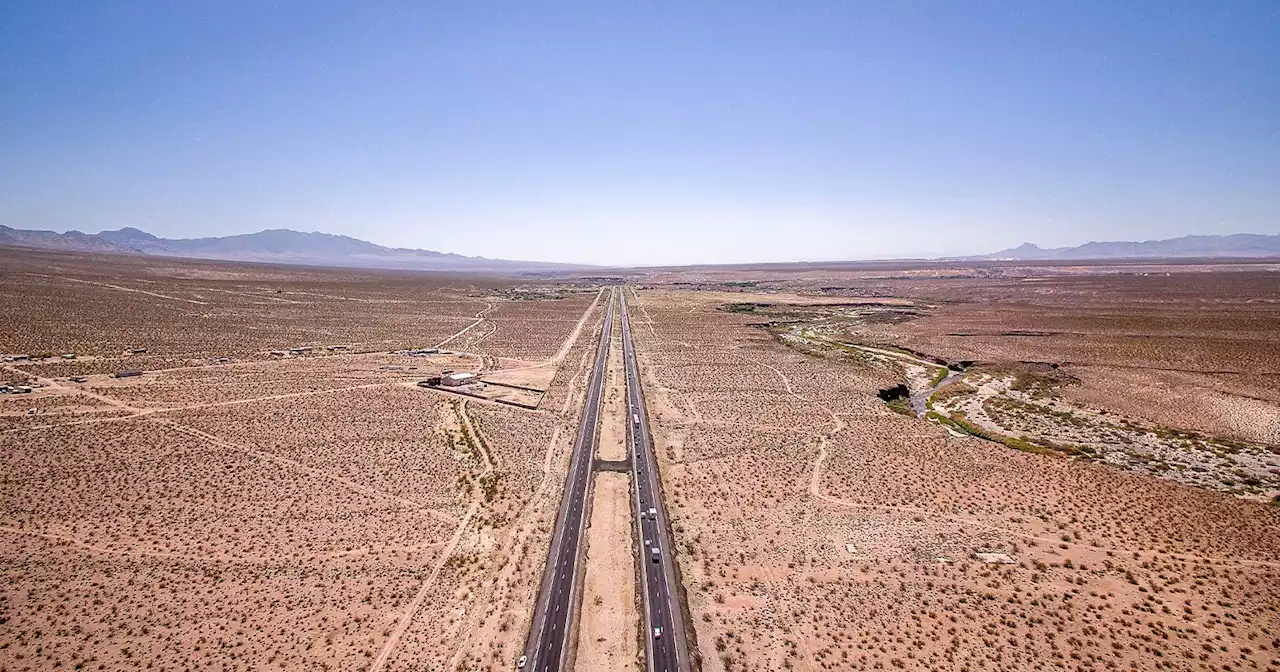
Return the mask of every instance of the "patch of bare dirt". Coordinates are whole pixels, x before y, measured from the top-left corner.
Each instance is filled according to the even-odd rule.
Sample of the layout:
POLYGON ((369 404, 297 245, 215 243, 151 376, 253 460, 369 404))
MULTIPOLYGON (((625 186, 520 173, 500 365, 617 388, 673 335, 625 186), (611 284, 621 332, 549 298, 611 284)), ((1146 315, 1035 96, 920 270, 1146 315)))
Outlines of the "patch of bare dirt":
POLYGON ((634 526, 631 515, 630 478, 626 473, 601 472, 596 475, 586 550, 586 565, 575 669, 588 670, 616 670, 639 669, 638 632, 640 627, 636 587, 634 526))
POLYGON ((611 342, 605 381, 603 409, 601 420, 598 453, 599 459, 616 461, 627 459, 629 452, 627 443, 629 418, 626 409, 626 382, 622 356, 621 327, 615 329, 614 337, 611 342))

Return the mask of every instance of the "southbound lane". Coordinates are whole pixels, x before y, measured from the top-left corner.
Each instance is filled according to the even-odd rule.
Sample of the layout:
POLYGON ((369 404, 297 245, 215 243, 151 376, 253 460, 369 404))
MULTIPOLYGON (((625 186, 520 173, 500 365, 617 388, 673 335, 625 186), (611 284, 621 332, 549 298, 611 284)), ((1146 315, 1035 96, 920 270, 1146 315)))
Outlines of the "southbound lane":
POLYGON ((572 455, 570 467, 545 570, 536 605, 529 639, 526 645, 527 669, 539 672, 555 672, 562 669, 565 657, 570 647, 569 637, 578 599, 576 592, 587 496, 590 490, 592 461, 597 449, 598 439, 597 427, 600 413, 602 392, 613 325, 616 290, 612 290, 589 383, 583 414, 572 455))
POLYGON ((639 545, 642 593, 645 613, 645 643, 647 669, 653 672, 685 672, 689 670, 688 651, 674 567, 674 548, 671 543, 665 508, 662 501, 656 460, 650 435, 630 329, 625 290, 621 302, 621 321, 627 388, 627 405, 633 466, 635 520, 639 545), (656 629, 660 629, 660 636, 655 636, 656 629))

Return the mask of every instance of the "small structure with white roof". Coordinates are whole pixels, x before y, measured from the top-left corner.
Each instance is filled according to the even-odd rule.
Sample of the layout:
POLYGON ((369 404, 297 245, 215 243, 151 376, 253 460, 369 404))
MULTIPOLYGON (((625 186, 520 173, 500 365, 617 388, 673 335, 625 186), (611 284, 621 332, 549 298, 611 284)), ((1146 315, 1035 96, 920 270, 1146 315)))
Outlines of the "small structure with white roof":
POLYGON ((479 381, 477 374, 470 372, 455 372, 446 374, 441 376, 441 384, 445 386, 459 386, 474 383, 479 381))

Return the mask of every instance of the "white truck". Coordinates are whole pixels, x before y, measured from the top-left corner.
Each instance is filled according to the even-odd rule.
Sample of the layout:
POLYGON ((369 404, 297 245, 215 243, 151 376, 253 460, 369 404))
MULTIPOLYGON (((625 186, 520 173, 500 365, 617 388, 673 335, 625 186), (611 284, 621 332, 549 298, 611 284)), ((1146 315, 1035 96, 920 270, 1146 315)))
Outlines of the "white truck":
POLYGON ((633 413, 633 424, 639 425, 637 424, 641 423, 637 413, 633 413))
POLYGON ((656 545, 651 548, 651 555, 652 561, 656 563, 660 561, 660 550, 656 545))

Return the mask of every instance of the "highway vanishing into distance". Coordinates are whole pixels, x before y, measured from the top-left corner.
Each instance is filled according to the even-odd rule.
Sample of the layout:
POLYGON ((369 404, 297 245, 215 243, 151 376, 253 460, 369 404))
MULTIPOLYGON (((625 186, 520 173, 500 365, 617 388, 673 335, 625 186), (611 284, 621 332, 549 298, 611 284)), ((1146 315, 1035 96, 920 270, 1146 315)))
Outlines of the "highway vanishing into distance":
POLYGON ((632 461, 634 515, 638 540, 640 581, 644 612, 646 669, 655 672, 689 671, 688 648, 680 604, 679 586, 675 572, 673 546, 661 493, 656 456, 653 448, 630 328, 624 292, 621 303, 621 325, 627 388, 627 413, 632 461))
POLYGON ((588 386, 584 409, 572 453, 570 467, 536 604, 529 639, 526 645, 526 669, 541 672, 551 672, 566 669, 565 662, 571 647, 572 624, 579 605, 578 580, 588 494, 591 490, 592 466, 598 443, 598 424, 614 316, 614 306, 618 291, 612 290, 588 386))
POLYGON ((572 453, 568 475, 526 645, 524 669, 539 672, 553 672, 566 669, 573 646, 574 621, 580 611, 579 578, 587 508, 591 491, 604 386, 616 306, 620 308, 626 388, 626 417, 632 479, 632 511, 637 541, 635 546, 642 603, 646 669, 653 672, 688 672, 690 663, 671 542, 644 402, 624 292, 612 289, 588 385, 584 409, 572 453))

